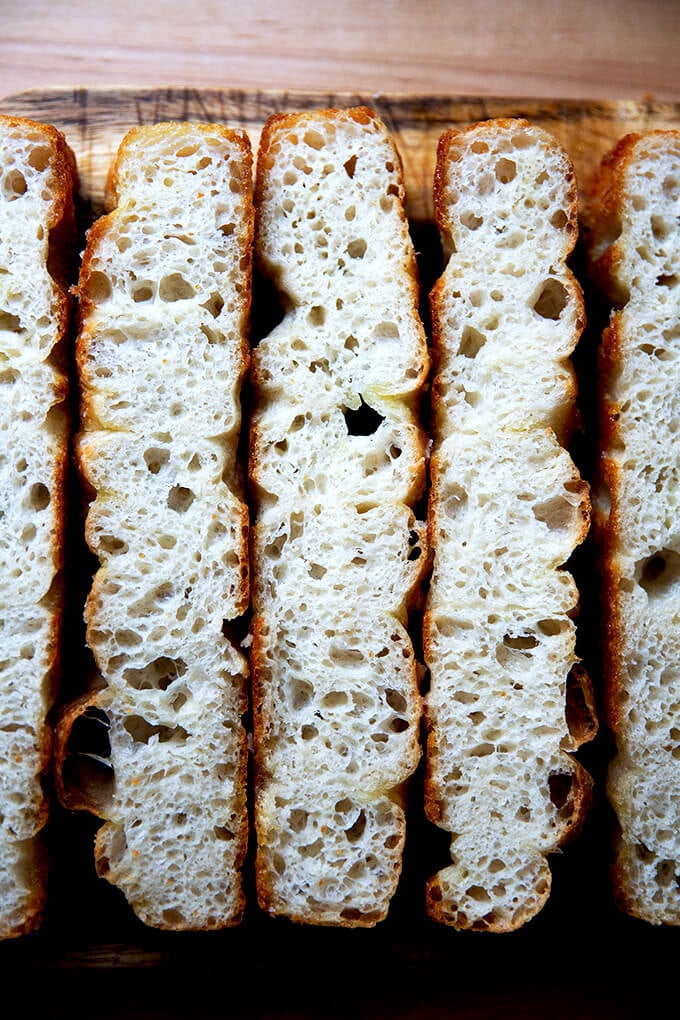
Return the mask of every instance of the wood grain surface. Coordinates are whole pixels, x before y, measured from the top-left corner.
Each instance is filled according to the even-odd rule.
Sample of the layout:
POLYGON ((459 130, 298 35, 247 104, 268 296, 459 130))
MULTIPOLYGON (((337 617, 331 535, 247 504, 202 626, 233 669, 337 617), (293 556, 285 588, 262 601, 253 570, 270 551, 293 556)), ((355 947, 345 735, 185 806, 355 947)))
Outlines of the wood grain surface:
POLYGON ((447 127, 460 126, 491 117, 524 117, 552 132, 572 156, 579 184, 584 183, 603 155, 626 132, 680 126, 680 103, 483 97, 423 96, 381 93, 196 89, 188 88, 60 89, 44 92, 32 91, 0 100, 0 112, 50 122, 63 130, 77 157, 83 195, 98 212, 102 208, 104 186, 109 164, 126 130, 135 125, 175 119, 223 122, 247 130, 255 153, 263 123, 271 113, 325 106, 372 105, 394 136, 403 160, 410 218, 419 222, 432 220, 432 184, 438 138, 447 127))
POLYGON ((184 0, 27 0, 19 4, 6 1, 0 4, 0 96, 56 86, 116 87, 120 85, 272 88, 280 89, 384 91, 440 95, 489 95, 571 97, 680 100, 680 68, 676 53, 680 29, 680 4, 675 0, 490 0, 344 0, 286 0, 277 4, 267 0, 184 0))

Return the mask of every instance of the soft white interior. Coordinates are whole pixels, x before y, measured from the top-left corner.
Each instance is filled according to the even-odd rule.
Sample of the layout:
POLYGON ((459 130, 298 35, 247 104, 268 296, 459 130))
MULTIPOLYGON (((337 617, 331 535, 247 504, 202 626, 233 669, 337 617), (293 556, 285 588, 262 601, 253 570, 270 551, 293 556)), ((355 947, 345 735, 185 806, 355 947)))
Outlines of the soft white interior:
POLYGON ((587 490, 559 439, 573 414, 574 374, 567 360, 584 325, 581 293, 565 264, 574 236, 573 180, 565 155, 544 133, 518 123, 488 124, 457 134, 442 153, 441 230, 450 259, 432 297, 439 365, 433 388, 436 409, 430 516, 434 563, 426 615, 426 657, 432 679, 426 707, 429 729, 428 787, 433 820, 450 833, 452 864, 431 879, 428 898, 438 917, 459 928, 518 928, 545 903, 551 875, 543 855, 559 846, 573 820, 571 792, 576 766, 562 748, 570 744, 565 712, 567 676, 576 659, 574 622, 579 593, 564 565, 587 527, 587 490))
POLYGON ((418 314, 413 251, 403 210, 403 187, 398 156, 384 126, 363 112, 307 114, 277 124, 261 157, 257 252, 263 269, 281 291, 288 314, 253 352, 256 404, 251 437, 251 470, 258 502, 253 542, 255 624, 252 657, 256 678, 258 790, 256 808, 260 900, 267 909, 314 924, 371 925, 385 916, 400 873, 405 817, 393 799, 417 764, 420 705, 412 646, 402 625, 425 562, 424 529, 410 508, 423 488, 425 445, 417 423, 416 400, 427 370, 427 347, 418 314))
POLYGON ((680 472, 677 437, 680 422, 680 216, 680 144, 677 135, 648 135, 637 142, 624 172, 615 235, 607 237, 597 254, 614 242, 617 259, 610 286, 625 304, 616 315, 620 360, 608 380, 606 398, 618 412, 616 444, 604 452, 619 477, 610 499, 613 533, 612 562, 619 589, 620 655, 615 665, 620 678, 616 737, 619 753, 609 775, 609 792, 622 829, 619 859, 623 888, 632 912, 654 923, 680 923, 680 648, 677 635, 680 621, 680 527, 678 523, 678 480, 680 472))
POLYGON ((147 924, 170 928, 219 928, 240 918, 243 902, 240 873, 246 838, 244 714, 246 663, 222 632, 224 621, 237 619, 248 605, 247 510, 241 501, 236 451, 240 427, 240 386, 246 364, 244 311, 249 284, 250 154, 238 138, 216 128, 166 124, 130 135, 117 157, 117 206, 89 250, 89 269, 81 280, 81 293, 91 302, 79 341, 84 416, 77 445, 82 473, 95 494, 87 515, 86 538, 101 563, 87 601, 87 640, 107 687, 98 701, 109 719, 113 786, 103 800, 105 822, 96 839, 98 871, 122 889, 138 916, 147 924))
POLYGON ((14 933, 30 920, 41 899, 34 838, 44 823, 46 814, 41 777, 45 765, 45 717, 52 697, 52 674, 56 656, 55 631, 59 600, 53 588, 61 562, 62 476, 66 442, 66 422, 62 406, 66 390, 64 379, 50 359, 63 329, 64 297, 49 272, 50 228, 67 182, 58 180, 56 166, 58 158, 53 137, 43 128, 16 125, 0 120, 0 861, 0 936, 14 933))

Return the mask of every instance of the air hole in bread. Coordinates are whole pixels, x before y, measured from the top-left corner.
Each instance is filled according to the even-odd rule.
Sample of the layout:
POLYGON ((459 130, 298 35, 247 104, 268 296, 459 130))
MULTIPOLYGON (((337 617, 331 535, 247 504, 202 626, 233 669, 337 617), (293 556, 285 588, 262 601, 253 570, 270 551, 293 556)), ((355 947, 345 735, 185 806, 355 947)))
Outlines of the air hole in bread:
POLYGON ((205 308, 215 319, 219 316, 224 306, 224 300, 218 292, 213 292, 205 302, 201 303, 200 307, 205 308))
POLYGON ((313 326, 323 326, 326 320, 326 312, 324 306, 312 306, 309 312, 307 318, 308 323, 313 326))
POLYGON ((562 209, 558 209, 551 215, 549 223, 556 229, 561 230, 568 224, 568 217, 566 212, 562 209))
POLYGON ((651 215, 650 222, 653 235, 657 240, 661 241, 666 238, 673 227, 664 217, 657 214, 651 215))
POLYGON ((484 742, 472 748, 467 752, 467 756, 472 757, 486 757, 492 755, 495 750, 495 744, 484 742))
POLYGON ((503 639, 503 642, 506 647, 515 649, 524 650, 532 649, 538 647, 538 640, 530 635, 513 636, 506 634, 503 639))
POLYGON ((28 161, 29 165, 39 172, 43 172, 49 164, 51 156, 51 150, 46 146, 37 146, 28 151, 28 161))
POLYGON ((471 231, 474 231, 483 225, 483 217, 477 216, 471 211, 467 211, 462 213, 460 218, 462 225, 471 231))
POLYGON ((112 284, 108 277, 102 271, 92 271, 86 279, 85 290, 85 295, 96 304, 103 303, 112 297, 112 284))
POLYGON ((463 330, 459 347, 458 352, 461 356, 474 359, 486 342, 486 336, 478 330, 471 326, 466 325, 463 330))
POLYGON ((378 430, 385 419, 382 415, 369 405, 364 402, 363 397, 361 397, 358 409, 344 408, 343 414, 348 434, 355 436, 368 436, 374 434, 378 430))
POLYGON ((3 331, 17 334, 22 332, 23 328, 19 317, 4 309, 0 309, 0 331, 3 331))
MULTIPOLYGON (((493 174, 489 173, 482 173, 477 180, 477 193, 481 196, 485 196, 493 193, 495 187, 493 174)), ((503 216, 503 212, 501 211, 500 215, 503 216)))
POLYGON ((542 619, 537 622, 537 627, 540 632, 546 636, 556 636, 568 630, 570 626, 569 621, 565 619, 542 619))
POLYGON ((332 662, 343 667, 363 663, 365 660, 364 652, 359 649, 339 645, 336 643, 331 643, 329 650, 329 656, 332 662))
POLYGON ((401 733, 409 729, 410 723, 404 718, 400 717, 396 717, 389 723, 389 729, 395 733, 401 733))
POLYGON ((573 784, 574 775, 567 773, 555 773, 549 776, 548 781, 551 802, 559 811, 569 806, 573 784))
POLYGON ((25 525, 21 532, 21 541, 25 544, 30 544, 36 536, 37 532, 35 525, 31 523, 25 525))
POLYGON ((308 812, 302 809, 294 809, 289 812, 288 820, 289 826, 292 831, 298 833, 302 832, 307 826, 309 816, 308 812))
POLYGON ((127 544, 121 539, 112 535, 105 534, 100 536, 97 542, 97 549, 107 555, 115 555, 127 552, 128 548, 127 544))
POLYGON ((680 554, 673 549, 664 549, 636 564, 635 575, 639 583, 647 593, 649 598, 662 597, 670 593, 677 585, 680 580, 680 554))
POLYGON ((193 297, 195 293, 194 286, 179 272, 167 275, 161 278, 159 286, 159 296, 162 301, 171 303, 176 301, 189 299, 193 297))
POLYGON ((675 202, 680 196, 680 183, 676 177, 669 175, 663 179, 662 189, 665 196, 675 202))
POLYGON ((158 474, 161 469, 169 460, 169 450, 161 448, 149 448, 144 453, 144 459, 148 469, 153 474, 158 474))
MULTIPOLYGON (((25 194, 27 189, 26 179, 19 169, 13 169, 7 173, 3 183, 5 192, 8 196, 9 200, 11 201, 25 194)), ((48 200, 52 197, 48 194, 48 200)))
POLYGON ((321 700, 320 704, 322 708, 338 708, 344 706, 348 703, 348 695, 343 691, 330 691, 321 700))
POLYGON ((486 890, 482 887, 478 885, 470 886, 466 891, 466 895, 477 902, 484 903, 490 902, 490 897, 486 890))
POLYGON ((153 288, 149 282, 142 282, 133 288, 132 293, 132 298, 135 303, 144 303, 152 300, 154 295, 153 288))
POLYGON ((534 517, 539 521, 545 524, 551 531, 565 530, 570 529, 573 525, 576 512, 576 508, 565 497, 556 497, 536 504, 532 508, 534 517))
POLYGON ((680 884, 676 876, 677 861, 670 859, 665 859, 658 862, 656 866, 656 881, 661 888, 667 888, 671 886, 675 880, 676 884, 680 884))
POLYGON ((543 318, 554 320, 559 319, 568 299, 568 292, 562 283, 554 278, 548 278, 543 284, 533 304, 534 311, 543 318))
POLYGON ((163 656, 155 659, 142 668, 127 667, 123 672, 123 679, 133 688, 137 690, 167 690, 172 684, 186 673, 187 669, 186 663, 181 658, 175 659, 163 656))
POLYGON ((498 181, 502 183, 509 183, 515 178, 517 170, 516 164, 513 160, 503 157, 497 162, 495 169, 495 175, 498 181))
POLYGON ((136 743, 149 744, 152 740, 162 744, 171 741, 175 743, 184 743, 188 738, 188 732, 180 726, 153 725, 140 715, 129 715, 123 723, 125 729, 136 743))
POLYGON ((374 337, 381 339, 399 339, 400 334, 398 324, 389 320, 383 320, 376 325, 373 331, 374 337))
POLYGON ((225 842, 230 842, 235 838, 235 834, 230 829, 225 826, 216 826, 213 827, 213 833, 216 839, 225 842))
POLYGON ((420 535, 415 531, 410 531, 409 536, 409 541, 410 551, 407 559, 412 562, 418 560, 422 554, 422 549, 420 545, 420 535))
POLYGON ((345 835, 349 843, 355 843, 362 839, 366 826, 366 816, 364 810, 361 809, 355 821, 349 828, 345 830, 345 835))
POLYGON ((656 285, 659 286, 673 289, 677 286, 680 279, 677 274, 660 274, 656 279, 656 285))
POLYGON ((298 155, 293 158, 293 164, 297 169, 302 171, 305 175, 309 175, 312 171, 312 167, 310 166, 302 155, 298 155))
POLYGON ((308 705, 314 696, 314 688, 309 682, 302 680, 292 680, 289 685, 289 700, 294 711, 300 711, 308 705))
POLYGON ((50 502, 50 493, 47 487, 42 483, 35 483, 30 487, 29 494, 29 505, 32 510, 39 512, 47 508, 50 502))
POLYGON ((343 165, 348 177, 353 178, 356 169, 357 159, 358 159, 357 155, 352 155, 343 165))
POLYGON ((327 141, 321 132, 312 128, 308 128, 303 136, 303 141, 309 146, 317 151, 323 148, 327 141))
POLYGON ((392 710, 398 713, 404 713, 407 709, 407 702, 405 697, 400 693, 392 689, 387 689, 385 695, 387 703, 392 710))
POLYGON ((346 250, 350 257, 354 259, 362 259, 366 253, 367 247, 367 243, 364 239, 360 238, 359 239, 355 239, 348 244, 346 250))
POLYGON ((187 511, 194 501, 195 495, 190 488, 178 485, 174 485, 170 491, 167 500, 167 506, 174 511, 178 513, 183 513, 187 511))
POLYGON ((19 371, 14 369, 6 369, 0 372, 0 384, 9 385, 15 383, 20 377, 19 371))

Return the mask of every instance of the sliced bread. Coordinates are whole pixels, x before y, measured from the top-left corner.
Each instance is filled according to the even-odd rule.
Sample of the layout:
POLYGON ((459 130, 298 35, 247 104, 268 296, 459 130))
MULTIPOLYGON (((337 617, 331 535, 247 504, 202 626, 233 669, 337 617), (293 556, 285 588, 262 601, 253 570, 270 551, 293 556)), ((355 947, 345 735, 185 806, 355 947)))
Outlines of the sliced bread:
POLYGON ((492 121, 444 133, 439 144, 435 186, 435 212, 449 262, 431 295, 435 360, 429 537, 434 559, 424 623, 425 656, 432 682, 426 699, 427 745, 426 805, 429 818, 451 835, 451 864, 431 878, 426 893, 431 917, 460 929, 507 931, 519 927, 544 905, 552 882, 546 856, 578 828, 588 801, 590 778, 569 753, 578 742, 566 719, 568 678, 576 663, 574 619, 579 592, 564 565, 589 528, 589 491, 563 446, 574 418, 575 381, 569 358, 585 321, 580 290, 566 264, 576 238, 576 187, 570 161, 552 137, 522 120, 492 121))
POLYGON ((224 625, 238 620, 248 606, 248 523, 236 453, 240 428, 240 388, 246 369, 253 219, 250 145, 245 135, 217 125, 169 123, 133 130, 123 139, 108 181, 108 213, 90 229, 79 282, 81 324, 77 347, 82 412, 76 452, 89 501, 85 538, 100 562, 86 605, 87 641, 101 678, 97 693, 64 715, 58 737, 62 766, 72 747, 68 742, 76 719, 89 707, 105 713, 114 781, 101 790, 61 791, 69 805, 92 809, 105 820, 96 836, 97 872, 121 888, 140 920, 167 929, 216 929, 239 922, 245 906, 240 871, 246 851, 246 663, 224 625))
POLYGON ((618 750, 609 770, 608 792, 618 820, 613 878, 616 897, 622 909, 653 924, 680 924, 680 645, 680 534, 678 490, 680 459, 676 443, 680 411, 680 229, 680 132, 662 131, 625 137, 605 159, 588 192, 584 212, 585 236, 592 274, 615 305, 600 348, 601 445, 600 475, 594 503, 603 577, 602 601, 607 720, 618 750))
POLYGON ((252 651, 258 894, 262 909, 302 922, 350 927, 374 925, 386 915, 400 875, 405 832, 403 787, 419 761, 420 699, 413 648, 404 624, 427 559, 423 528, 412 510, 424 487, 425 443, 418 419, 418 400, 428 369, 427 345, 418 315, 415 259, 404 211, 404 193, 399 156, 385 127, 369 109, 358 108, 275 116, 265 126, 258 155, 256 250, 261 270, 279 290, 286 311, 282 321, 253 351, 254 410, 251 424, 250 475, 256 512, 253 533, 253 638, 252 651))
POLYGON ((59 662, 63 593, 62 575, 65 510, 65 474, 69 426, 62 344, 67 327, 69 309, 65 273, 75 239, 74 192, 76 177, 75 159, 62 134, 53 127, 2 116, 0 128, 0 647, 0 939, 32 931, 40 922, 45 903, 45 856, 39 835, 49 813, 42 780, 50 762, 51 744, 48 716, 54 697, 59 662))

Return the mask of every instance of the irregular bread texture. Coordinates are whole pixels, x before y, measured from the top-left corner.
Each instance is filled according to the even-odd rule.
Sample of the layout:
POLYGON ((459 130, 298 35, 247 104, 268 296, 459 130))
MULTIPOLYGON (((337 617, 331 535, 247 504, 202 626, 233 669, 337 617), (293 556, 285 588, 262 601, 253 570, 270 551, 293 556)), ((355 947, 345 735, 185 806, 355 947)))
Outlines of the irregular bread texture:
POLYGON ((426 564, 424 527, 412 510, 424 487, 425 443, 418 421, 418 397, 428 370, 427 346, 418 313, 414 254, 404 213, 404 194, 399 157, 386 130, 370 110, 358 108, 273 117, 264 128, 258 160, 256 251, 263 271, 280 290, 286 309, 283 320, 253 351, 252 372, 255 406, 251 425, 250 472, 257 512, 252 537, 253 587, 253 704, 256 775, 257 880, 260 905, 266 910, 305 923, 369 927, 385 917, 400 874, 405 831, 401 788, 418 764, 421 708, 413 646, 405 628, 410 604, 426 564))
MULTIPOLYGON (((91 228, 80 275, 81 327, 76 348, 83 410, 77 449, 83 483, 92 496, 86 519, 86 539, 100 561, 86 605, 87 641, 105 685, 83 705, 103 713, 108 726, 113 783, 98 792, 84 789, 79 804, 105 818, 94 847, 98 872, 123 890, 137 916, 148 925, 171 929, 216 929, 239 922, 244 904, 240 871, 246 850, 245 660, 224 632, 226 621, 237 621, 248 605, 248 515, 242 497, 236 452, 240 427, 240 386, 247 367, 247 318, 249 313, 253 219, 250 146, 245 136, 220 126, 170 123, 131 131, 123 141, 109 178, 108 203, 112 211, 91 228)), ((66 713, 58 739, 61 753, 67 756, 69 733, 82 710, 66 713)))
POLYGON ((607 720, 616 740, 617 754, 609 770, 608 793, 620 825, 613 878, 617 900, 624 910, 653 924, 680 924, 680 590, 679 457, 677 448, 680 330, 680 132, 655 132, 625 137, 605 159, 591 186, 584 211, 586 241, 593 275, 616 305, 601 346, 601 475, 595 502, 595 521, 602 558, 607 720))
POLYGON ((0 125, 0 649, 0 938, 21 935, 39 925, 45 901, 45 861, 38 835, 46 822, 48 807, 40 780, 50 761, 50 735, 46 718, 54 698, 61 622, 64 518, 64 474, 68 443, 67 385, 59 354, 69 315, 64 275, 75 232, 73 196, 76 179, 75 160, 62 135, 52 127, 25 120, 2 117, 0 125))
POLYGON ((545 857, 579 826, 588 798, 590 779, 567 751, 578 743, 566 720, 569 675, 576 662, 574 621, 579 596, 572 576, 562 567, 589 528, 588 490, 563 446, 574 416, 575 379, 568 360, 585 321, 580 290, 565 263, 576 238, 576 189, 569 159, 550 136, 522 121, 492 121, 447 133, 440 139, 435 186, 435 208, 448 263, 431 296, 435 361, 429 539, 435 557, 424 622, 425 657, 432 679, 425 706, 428 731, 426 806, 429 818, 451 834, 451 865, 431 878, 427 891, 428 911, 435 919, 461 929, 505 931, 519 927, 542 907, 550 891, 550 870, 545 857))

